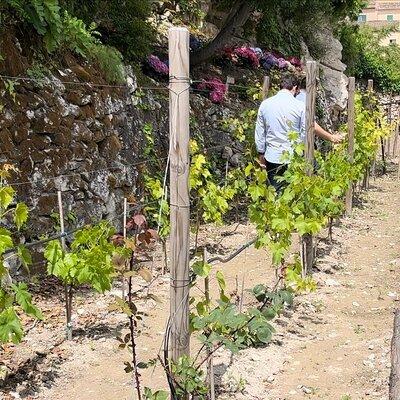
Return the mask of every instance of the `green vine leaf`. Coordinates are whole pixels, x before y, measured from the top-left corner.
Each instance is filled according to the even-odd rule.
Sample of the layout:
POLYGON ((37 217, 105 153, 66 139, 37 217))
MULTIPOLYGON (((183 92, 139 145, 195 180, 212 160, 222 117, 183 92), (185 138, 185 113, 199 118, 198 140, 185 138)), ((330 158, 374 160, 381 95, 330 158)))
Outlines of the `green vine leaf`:
POLYGON ((18 230, 22 229, 21 228, 26 222, 28 218, 28 208, 25 203, 18 203, 15 210, 14 217, 14 221, 16 225, 18 230))
POLYGON ((212 268, 213 267, 209 264, 202 261, 196 261, 192 266, 193 272, 198 276, 204 278, 208 277, 212 268))

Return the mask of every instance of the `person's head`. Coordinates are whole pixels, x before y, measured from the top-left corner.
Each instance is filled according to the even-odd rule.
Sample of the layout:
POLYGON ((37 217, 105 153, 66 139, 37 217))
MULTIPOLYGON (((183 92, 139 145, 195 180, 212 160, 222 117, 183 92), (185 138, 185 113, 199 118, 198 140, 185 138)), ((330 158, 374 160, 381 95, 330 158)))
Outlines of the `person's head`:
POLYGON ((280 86, 281 89, 285 89, 290 91, 295 95, 297 92, 299 88, 299 79, 295 76, 291 74, 286 74, 282 76, 280 86))

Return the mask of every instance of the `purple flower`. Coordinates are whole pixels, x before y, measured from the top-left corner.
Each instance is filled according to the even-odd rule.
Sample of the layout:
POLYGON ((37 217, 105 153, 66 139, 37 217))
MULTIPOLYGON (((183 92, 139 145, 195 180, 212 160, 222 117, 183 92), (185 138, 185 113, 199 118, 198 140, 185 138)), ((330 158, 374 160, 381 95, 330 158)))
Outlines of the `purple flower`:
POLYGON ((161 75, 168 75, 169 73, 169 67, 156 56, 154 55, 149 55, 147 59, 147 63, 151 69, 152 69, 156 72, 161 75))
POLYGON ((260 60, 260 63, 263 68, 267 70, 269 70, 273 68, 278 66, 278 60, 275 56, 275 55, 269 52, 266 52, 260 60))
POLYGON ((283 58, 279 58, 278 61, 278 68, 281 69, 285 69, 289 66, 288 65, 287 61, 283 58))

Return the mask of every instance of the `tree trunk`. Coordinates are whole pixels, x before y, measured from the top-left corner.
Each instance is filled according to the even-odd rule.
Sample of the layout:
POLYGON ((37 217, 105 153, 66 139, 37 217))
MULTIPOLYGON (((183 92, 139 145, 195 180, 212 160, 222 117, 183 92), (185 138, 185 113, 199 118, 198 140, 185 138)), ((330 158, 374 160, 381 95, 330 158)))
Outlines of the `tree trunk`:
POLYGON ((215 38, 205 46, 191 55, 191 65, 194 66, 198 65, 206 61, 210 58, 221 48, 227 43, 237 29, 243 26, 250 16, 255 7, 254 1, 248 0, 237 0, 233 6, 231 11, 227 17, 221 29, 215 38))
POLYGON ((389 400, 400 400, 400 309, 395 311, 394 325, 393 336, 391 346, 391 371, 389 385, 389 400))

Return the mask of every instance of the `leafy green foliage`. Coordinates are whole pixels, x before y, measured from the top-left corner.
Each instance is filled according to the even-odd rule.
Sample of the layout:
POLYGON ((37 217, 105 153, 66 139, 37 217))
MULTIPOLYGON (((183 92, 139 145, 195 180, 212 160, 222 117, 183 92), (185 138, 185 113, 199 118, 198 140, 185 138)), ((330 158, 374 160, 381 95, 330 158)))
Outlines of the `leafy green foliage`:
POLYGON ((191 395, 191 396, 195 395, 199 400, 205 400, 208 392, 208 388, 205 382, 204 372, 200 370, 194 366, 194 361, 188 356, 184 355, 171 365, 171 371, 174 377, 178 384, 176 390, 178 396, 191 395))
POLYGON ((356 77, 363 79, 373 79, 376 88, 389 92, 398 92, 400 89, 400 47, 397 45, 384 46, 381 41, 395 30, 398 30, 396 26, 381 28, 383 29, 375 29, 368 26, 362 26, 357 31, 352 33, 345 49, 349 49, 351 60, 351 64, 356 77))
POLYGON ((151 45, 155 37, 154 27, 146 20, 150 17, 151 9, 151 0, 146 0, 140 1, 130 0, 122 2, 115 0, 105 2, 101 0, 92 0, 83 2, 78 0, 60 0, 60 3, 67 9, 69 13, 81 19, 87 24, 95 22, 104 39, 104 43, 118 49, 128 61, 141 61, 145 56, 149 54, 151 45))
MULTIPOLYGON (((5 252, 14 247, 14 233, 0 225, 0 343, 5 343, 11 341, 15 343, 20 342, 23 336, 23 328, 19 316, 22 312, 35 318, 42 319, 42 315, 38 308, 32 302, 32 297, 28 291, 26 283, 21 282, 16 284, 12 283, 7 266, 7 259, 17 256, 26 268, 32 263, 29 251, 22 244, 18 245, 16 251, 5 257, 5 252)), ((5 221, 5 219, 12 220, 15 224, 18 231, 21 229, 28 219, 28 207, 23 203, 17 203, 15 207, 12 206, 15 200, 16 194, 13 188, 7 185, 7 179, 10 175, 10 171, 16 169, 9 165, 5 165, 0 170, 0 220, 5 221)))
POLYGON ((112 262, 112 257, 115 247, 109 240, 115 230, 106 222, 102 222, 92 227, 87 227, 77 232, 71 246, 71 252, 63 251, 60 241, 51 241, 47 246, 44 255, 48 262, 48 273, 57 277, 65 284, 76 286, 83 284, 88 284, 101 293, 107 290, 110 290, 114 269, 112 262))
POLYGON ((163 181, 165 178, 162 173, 165 167, 159 161, 160 157, 155 150, 155 143, 154 132, 152 124, 145 123, 142 130, 145 137, 145 145, 143 150, 143 154, 154 161, 154 164, 159 166, 159 169, 151 174, 146 171, 143 175, 146 196, 144 200, 149 203, 145 208, 150 224, 157 225, 160 238, 163 240, 167 237, 170 231, 170 226, 169 217, 170 213, 169 204, 166 197, 166 188, 163 187, 163 181))
POLYGON ((240 186, 237 182, 233 173, 227 175, 225 183, 217 183, 211 171, 211 166, 204 154, 200 152, 200 149, 196 141, 192 140, 190 144, 191 155, 190 178, 190 196, 195 199, 197 203, 197 211, 202 217, 205 222, 212 222, 221 224, 223 220, 223 216, 231 209, 231 204, 236 194, 239 194, 240 186))
POLYGON ((62 32, 62 20, 58 0, 5 0, 8 5, 12 7, 23 21, 31 24, 38 33, 43 36, 46 46, 49 51, 54 51, 59 44, 62 32))
POLYGON ((280 51, 286 54, 294 53, 299 55, 301 52, 301 43, 303 39, 314 56, 320 56, 324 51, 323 45, 315 36, 315 32, 319 29, 323 29, 329 24, 333 26, 348 18, 353 21, 361 9, 363 1, 357 0, 336 1, 334 0, 313 0, 305 2, 302 0, 288 0, 278 1, 269 0, 267 1, 258 1, 258 7, 262 12, 262 16, 255 28, 259 42, 269 47, 280 51))
POLYGON ((286 287, 293 290, 295 292, 314 292, 318 286, 312 276, 309 275, 303 278, 302 275, 302 268, 301 263, 299 257, 296 257, 295 262, 286 266, 285 281, 286 287))
POLYGON ((169 393, 165 391, 159 390, 154 392, 149 388, 146 387, 144 390, 144 399, 147 400, 168 400, 169 396, 169 393))
MULTIPOLYGON (((191 312, 191 328, 193 332, 199 332, 198 338, 205 346, 211 349, 221 345, 233 352, 237 352, 241 349, 246 347, 268 343, 271 339, 274 329, 269 322, 271 320, 282 311, 285 304, 290 305, 292 302, 292 297, 290 293, 286 291, 269 292, 265 286, 259 285, 253 289, 253 293, 258 301, 262 302, 262 306, 259 308, 252 307, 245 311, 239 311, 237 305, 232 303, 225 293, 226 287, 225 279, 222 273, 218 270, 216 277, 220 291, 220 297, 217 305, 213 305, 211 301, 207 301, 207 299, 200 299, 196 304, 196 312, 191 312)), ((194 298, 191 302, 195 302, 194 298)))
POLYGON ((52 53, 57 50, 68 49, 73 51, 77 54, 97 64, 103 72, 107 79, 112 83, 122 82, 124 75, 122 63, 122 56, 115 48, 104 46, 99 39, 100 35, 96 29, 96 25, 90 20, 87 24, 82 20, 61 9, 58 0, 5 0, 10 9, 10 13, 14 12, 22 23, 30 25, 36 30, 39 35, 43 36, 44 43, 48 52, 52 53))

